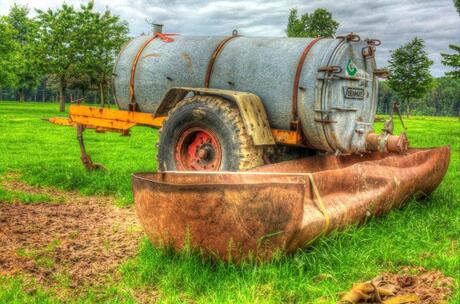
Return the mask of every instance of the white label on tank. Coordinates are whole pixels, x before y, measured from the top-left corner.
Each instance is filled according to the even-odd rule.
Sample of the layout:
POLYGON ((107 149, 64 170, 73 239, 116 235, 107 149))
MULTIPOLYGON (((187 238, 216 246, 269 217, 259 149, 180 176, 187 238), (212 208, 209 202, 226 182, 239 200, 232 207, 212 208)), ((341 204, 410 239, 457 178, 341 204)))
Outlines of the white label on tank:
POLYGON ((365 93, 363 88, 349 87, 343 87, 344 95, 345 98, 348 99, 356 99, 363 100, 365 96, 365 93))

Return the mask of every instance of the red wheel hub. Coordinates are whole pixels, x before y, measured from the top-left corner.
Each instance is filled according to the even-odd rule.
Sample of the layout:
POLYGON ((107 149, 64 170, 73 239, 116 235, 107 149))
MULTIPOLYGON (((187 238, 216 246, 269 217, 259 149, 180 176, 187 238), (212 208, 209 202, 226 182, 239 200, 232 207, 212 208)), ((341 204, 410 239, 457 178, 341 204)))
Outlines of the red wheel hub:
POLYGON ((222 158, 222 153, 221 146, 215 134, 207 128, 201 127, 193 127, 183 131, 176 144, 175 153, 176 166, 178 170, 197 171, 217 171, 219 170, 222 158))

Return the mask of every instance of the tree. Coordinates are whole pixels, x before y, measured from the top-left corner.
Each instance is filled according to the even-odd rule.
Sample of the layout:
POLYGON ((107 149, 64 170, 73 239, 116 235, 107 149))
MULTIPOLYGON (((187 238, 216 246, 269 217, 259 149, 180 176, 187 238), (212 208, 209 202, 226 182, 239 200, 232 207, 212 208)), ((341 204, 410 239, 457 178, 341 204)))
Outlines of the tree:
POLYGON ((114 62, 120 48, 127 40, 128 27, 126 23, 121 21, 118 16, 114 16, 107 10, 102 14, 94 10, 94 1, 89 1, 86 5, 82 5, 78 12, 71 6, 64 4, 58 10, 38 11, 38 18, 40 22, 40 29, 42 52, 47 63, 48 72, 59 85, 60 109, 64 112, 66 91, 70 88, 77 88, 83 91, 95 88, 100 92, 102 105, 106 99, 114 62))
POLYGON ((339 23, 332 18, 332 14, 325 9, 317 9, 311 14, 306 13, 298 17, 298 13, 296 9, 292 9, 289 16, 288 21, 286 32, 289 37, 309 37, 314 38, 319 36, 324 37, 332 37, 336 33, 339 23))
POLYGON ((99 92, 102 106, 107 98, 108 87, 111 81, 111 77, 115 60, 121 47, 128 39, 128 27, 126 23, 121 21, 119 17, 112 15, 108 9, 102 14, 93 10, 94 4, 91 0, 87 5, 81 7, 80 20, 83 25, 81 31, 81 45, 84 52, 84 69, 89 77, 90 83, 96 87, 99 92))
MULTIPOLYGON (((450 71, 445 74, 449 76, 456 78, 460 78, 460 46, 454 45, 449 45, 449 48, 455 52, 457 53, 451 54, 441 53, 442 59, 443 57, 442 63, 446 66, 453 68, 453 71, 450 71)), ((460 14, 460 0, 454 0, 454 4, 456 8, 458 13, 460 14)))
POLYGON ((453 70, 445 73, 448 77, 449 76, 457 78, 460 78, 460 46, 453 45, 449 45, 449 48, 458 53, 454 54, 451 54, 441 53, 443 65, 451 67, 453 70))
POLYGON ((10 87, 16 85, 18 81, 18 79, 15 73, 16 60, 19 48, 17 43, 14 38, 15 32, 14 28, 7 22, 6 18, 0 16, 0 88, 5 87, 10 87))
POLYGON ((42 69, 42 65, 40 61, 40 57, 36 55, 39 50, 38 45, 38 26, 37 22, 29 18, 29 9, 25 6, 19 6, 15 4, 11 8, 9 13, 6 18, 7 21, 15 31, 14 32, 13 38, 20 47, 18 50, 16 58, 15 73, 18 79, 17 84, 15 88, 19 90, 20 101, 25 101, 25 90, 31 90, 36 88, 43 76, 42 69))
POLYGON ((59 90, 60 112, 65 111, 65 95, 69 84, 69 80, 80 72, 80 63, 83 58, 81 48, 78 41, 81 39, 79 30, 82 26, 79 22, 78 14, 73 7, 63 3, 62 7, 54 11, 50 9, 46 11, 38 10, 37 18, 40 25, 39 29, 40 41, 40 53, 44 62, 46 62, 46 69, 48 74, 58 82, 59 90))
POLYGON ((391 102, 393 101, 394 97, 394 91, 389 88, 388 83, 387 81, 380 81, 379 83, 378 98, 378 108, 381 113, 388 114, 391 112, 391 102))
POLYGON ((423 97, 430 91, 433 86, 433 79, 429 69, 433 62, 429 59, 424 47, 424 41, 419 38, 414 38, 413 40, 401 47, 391 52, 391 58, 389 61, 389 71, 390 73, 388 81, 389 86, 395 91, 397 95, 406 106, 408 116, 411 112, 411 103, 414 99, 423 97))

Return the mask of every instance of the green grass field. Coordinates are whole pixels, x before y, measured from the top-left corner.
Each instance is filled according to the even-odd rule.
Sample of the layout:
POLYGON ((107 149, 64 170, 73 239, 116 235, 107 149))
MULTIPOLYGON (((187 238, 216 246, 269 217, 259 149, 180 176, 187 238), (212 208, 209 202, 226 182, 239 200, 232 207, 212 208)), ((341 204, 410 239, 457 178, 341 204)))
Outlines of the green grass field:
MULTIPOLYGON (((460 282, 460 154, 460 123, 458 118, 424 117, 406 119, 409 139, 414 147, 427 147, 451 145, 452 153, 450 168, 443 183, 427 200, 410 202, 401 210, 394 211, 382 218, 372 219, 365 226, 351 228, 344 232, 336 233, 321 239, 308 249, 299 251, 294 256, 281 256, 269 263, 237 265, 211 262, 189 252, 178 254, 153 248, 146 239, 142 240, 138 255, 120 267, 120 274, 100 286, 94 286, 82 294, 66 297, 66 301, 81 303, 103 302, 114 303, 135 303, 135 293, 140 290, 149 291, 159 303, 336 303, 338 292, 348 290, 353 282, 371 279, 381 272, 397 272, 402 266, 420 266, 430 269, 436 268, 460 282)), ((155 153, 158 134, 156 130, 145 128, 134 128, 131 137, 122 137, 116 134, 96 134, 92 131, 85 132, 87 148, 94 161, 104 164, 108 170, 97 172, 86 172, 80 162, 75 129, 52 125, 40 119, 59 115, 57 104, 45 104, 0 102, 0 176, 13 173, 20 175, 25 182, 32 185, 51 186, 66 190, 76 190, 89 195, 109 194, 117 196, 119 206, 132 204, 130 174, 136 171, 152 171, 156 169, 155 153)), ((30 283, 26 284, 21 276, 12 277, 0 276, 0 303, 56 303, 63 299, 59 288, 49 289, 37 283, 31 291, 30 283)), ((34 202, 35 197, 1 190, 0 201, 6 202, 15 195, 34 202)), ((456 290, 449 303, 460 303, 460 292, 456 290)), ((376 124, 376 130, 381 130, 381 124, 376 124)))

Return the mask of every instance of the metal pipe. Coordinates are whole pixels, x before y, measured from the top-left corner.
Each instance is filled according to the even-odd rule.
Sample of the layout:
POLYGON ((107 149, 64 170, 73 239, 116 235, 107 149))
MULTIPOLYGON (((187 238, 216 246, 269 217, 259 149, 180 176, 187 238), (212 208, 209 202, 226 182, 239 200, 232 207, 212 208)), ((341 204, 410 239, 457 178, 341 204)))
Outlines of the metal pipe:
POLYGON ((407 137, 404 132, 398 136, 385 133, 380 134, 372 133, 368 133, 366 140, 366 147, 368 151, 374 151, 396 153, 404 153, 408 151, 409 147, 409 142, 407 137))
POLYGON ((161 33, 162 33, 163 25, 164 24, 153 24, 153 32, 154 34, 161 33))

